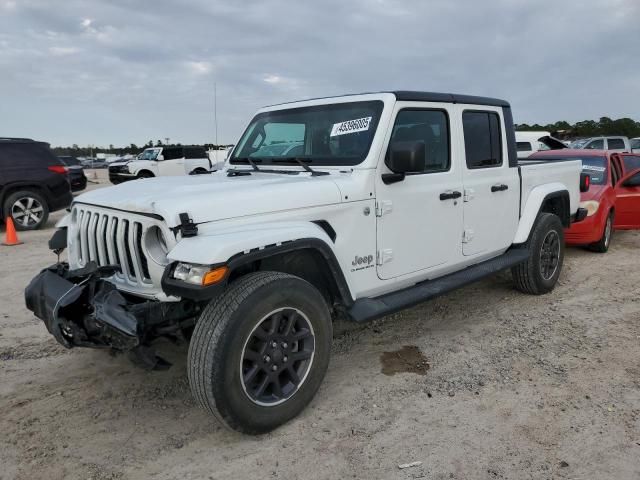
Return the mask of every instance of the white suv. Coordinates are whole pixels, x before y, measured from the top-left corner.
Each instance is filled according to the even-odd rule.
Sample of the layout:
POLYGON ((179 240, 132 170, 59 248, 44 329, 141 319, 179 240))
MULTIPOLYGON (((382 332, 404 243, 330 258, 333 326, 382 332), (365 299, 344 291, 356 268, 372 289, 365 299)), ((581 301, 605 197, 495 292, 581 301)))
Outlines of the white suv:
POLYGON ((109 165, 109 179, 114 184, 138 178, 148 178, 162 176, 172 176, 192 174, 208 173, 212 166, 207 153, 203 147, 193 146, 160 146, 145 149, 136 159, 123 162, 114 162, 109 165))

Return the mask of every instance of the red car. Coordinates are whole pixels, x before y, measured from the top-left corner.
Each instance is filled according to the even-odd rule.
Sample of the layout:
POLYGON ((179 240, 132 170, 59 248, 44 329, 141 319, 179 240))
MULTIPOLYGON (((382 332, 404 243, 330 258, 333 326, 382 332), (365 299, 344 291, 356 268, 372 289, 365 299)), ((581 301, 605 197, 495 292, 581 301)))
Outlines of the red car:
POLYGON ((583 172, 590 175, 591 185, 588 191, 581 194, 581 207, 587 209, 587 217, 581 222, 575 223, 565 230, 565 242, 570 245, 586 245, 595 251, 603 253, 608 250, 613 229, 640 229, 640 156, 616 153, 600 150, 584 150, 564 149, 538 152, 529 157, 527 161, 538 160, 550 161, 555 160, 580 159, 583 163, 583 172))

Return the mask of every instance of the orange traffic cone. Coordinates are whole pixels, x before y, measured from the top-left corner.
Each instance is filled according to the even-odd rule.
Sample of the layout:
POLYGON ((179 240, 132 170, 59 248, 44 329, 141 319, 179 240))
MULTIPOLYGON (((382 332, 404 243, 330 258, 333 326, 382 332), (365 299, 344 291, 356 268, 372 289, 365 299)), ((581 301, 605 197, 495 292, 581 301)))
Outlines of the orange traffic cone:
POLYGON ((12 217, 8 216, 5 221, 6 229, 6 234, 5 241, 1 244, 7 246, 12 246, 22 244, 19 240, 17 234, 13 221, 12 217))

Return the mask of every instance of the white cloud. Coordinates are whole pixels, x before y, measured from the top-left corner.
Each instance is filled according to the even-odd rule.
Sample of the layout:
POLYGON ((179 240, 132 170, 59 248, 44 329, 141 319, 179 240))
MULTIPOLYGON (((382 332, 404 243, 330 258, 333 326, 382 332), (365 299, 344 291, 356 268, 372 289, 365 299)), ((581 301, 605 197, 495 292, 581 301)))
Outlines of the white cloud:
POLYGON ((268 74, 263 77, 263 81, 269 84, 275 85, 283 82, 283 78, 277 75, 268 74))
POLYGON ((203 61, 187 61, 186 64, 191 73, 197 75, 206 75, 212 72, 213 66, 211 62, 203 61))
POLYGON ((75 54, 80 52, 81 50, 79 48, 75 47, 51 46, 53 47, 49 47, 49 51, 51 55, 56 56, 66 56, 75 54))
POLYGON ((0 0, 0 8, 4 9, 5 10, 15 10, 17 5, 15 0, 0 0))

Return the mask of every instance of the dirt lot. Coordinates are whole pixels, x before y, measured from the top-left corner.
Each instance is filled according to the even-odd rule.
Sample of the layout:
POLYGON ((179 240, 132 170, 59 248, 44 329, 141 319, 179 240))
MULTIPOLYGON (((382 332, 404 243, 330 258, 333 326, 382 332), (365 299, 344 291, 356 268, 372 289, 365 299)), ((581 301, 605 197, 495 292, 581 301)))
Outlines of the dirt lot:
POLYGON ((0 248, 0 479, 70 478, 243 479, 253 478, 480 479, 572 478, 577 479, 640 479, 640 233, 617 232, 610 253, 601 255, 569 248, 561 280, 554 293, 538 298, 513 291, 508 274, 502 274, 413 309, 365 326, 338 325, 330 368, 320 393, 300 417, 273 433, 260 437, 247 437, 224 430, 193 403, 184 370, 187 346, 164 345, 162 351, 175 365, 167 372, 146 372, 133 367, 125 357, 112 357, 101 351, 63 349, 23 306, 23 289, 35 273, 56 259, 45 247, 59 213, 52 216, 47 230, 20 235, 25 245, 0 248), (402 470, 397 465, 417 461, 423 464, 402 470))

